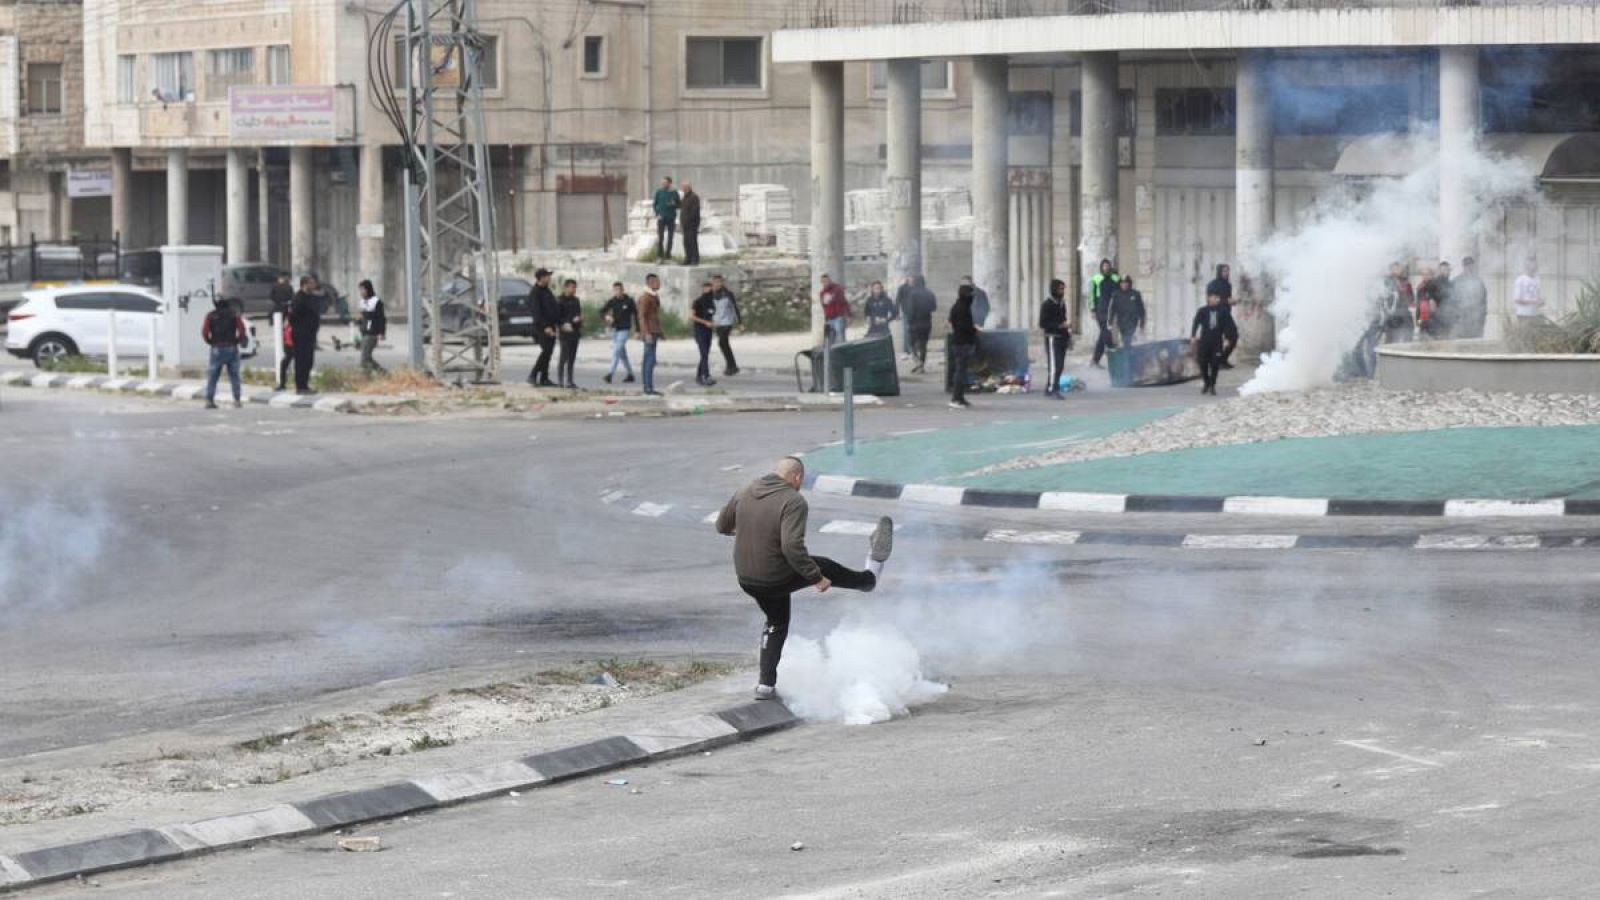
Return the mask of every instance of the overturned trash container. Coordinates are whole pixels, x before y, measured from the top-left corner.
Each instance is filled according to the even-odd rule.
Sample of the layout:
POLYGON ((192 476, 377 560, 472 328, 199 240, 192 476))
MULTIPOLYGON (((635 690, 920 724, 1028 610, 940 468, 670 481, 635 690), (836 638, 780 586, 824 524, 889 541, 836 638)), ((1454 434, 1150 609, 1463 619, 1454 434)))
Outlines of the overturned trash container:
POLYGON ((1178 383, 1199 377, 1199 368, 1190 342, 1181 339, 1137 343, 1131 346, 1111 349, 1108 355, 1108 369, 1112 386, 1154 386, 1178 383))
POLYGON ((900 392, 893 342, 888 336, 833 344, 827 352, 823 346, 800 351, 795 358, 795 371, 797 390, 815 392, 823 391, 823 368, 825 358, 831 370, 828 385, 835 391, 842 390, 845 368, 853 368, 853 393, 880 396, 898 396, 900 392), (809 362, 811 384, 808 389, 802 384, 801 363, 802 358, 809 362))
MULTIPOLYGON (((975 351, 967 371, 976 389, 983 390, 986 383, 991 382, 998 386, 1028 385, 1030 377, 1029 340, 1032 333, 1025 330, 987 330, 979 333, 975 351)), ((953 389, 953 370, 952 347, 947 336, 945 350, 945 388, 947 392, 953 389)))

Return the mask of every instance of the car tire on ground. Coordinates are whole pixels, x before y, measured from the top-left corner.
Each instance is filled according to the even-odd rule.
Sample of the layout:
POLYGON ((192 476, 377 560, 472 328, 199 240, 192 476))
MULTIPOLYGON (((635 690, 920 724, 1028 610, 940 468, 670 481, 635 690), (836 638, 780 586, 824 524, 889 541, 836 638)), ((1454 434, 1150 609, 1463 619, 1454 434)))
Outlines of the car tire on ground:
POLYGON ((78 346, 67 336, 57 333, 47 333, 37 337, 29 346, 29 355, 37 367, 43 368, 46 360, 54 360, 79 354, 78 346))

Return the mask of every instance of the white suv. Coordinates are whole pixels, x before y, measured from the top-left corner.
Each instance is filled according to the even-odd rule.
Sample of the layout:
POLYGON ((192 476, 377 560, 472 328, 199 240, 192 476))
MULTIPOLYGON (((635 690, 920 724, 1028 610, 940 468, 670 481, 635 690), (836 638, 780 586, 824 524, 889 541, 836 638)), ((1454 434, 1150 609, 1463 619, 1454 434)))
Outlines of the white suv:
POLYGON ((7 351, 15 356, 32 359, 36 365, 43 365, 46 361, 72 355, 107 356, 109 348, 110 317, 116 316, 117 354, 136 359, 148 353, 151 321, 159 318, 163 302, 160 295, 139 288, 122 285, 79 285, 26 291, 21 300, 8 314, 7 351))

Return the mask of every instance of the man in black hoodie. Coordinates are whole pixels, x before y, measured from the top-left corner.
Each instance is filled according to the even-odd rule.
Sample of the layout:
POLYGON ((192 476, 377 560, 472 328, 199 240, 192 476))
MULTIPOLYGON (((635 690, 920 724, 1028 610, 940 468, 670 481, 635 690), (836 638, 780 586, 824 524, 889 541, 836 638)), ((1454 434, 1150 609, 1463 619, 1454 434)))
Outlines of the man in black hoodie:
POLYGON ((1201 371, 1203 382, 1202 393, 1215 396, 1218 371, 1227 349, 1237 341, 1237 330, 1229 310, 1221 304, 1220 296, 1208 292, 1206 305, 1198 309, 1191 326, 1191 340, 1201 371))
MULTIPOLYGON (((1231 282, 1231 267, 1225 263, 1219 263, 1215 269, 1215 277, 1208 285, 1206 289, 1208 296, 1214 294, 1220 299, 1220 305, 1232 321, 1231 310, 1233 295, 1233 288, 1231 282)), ((1221 368, 1229 369, 1233 368, 1230 358, 1237 341, 1236 336, 1233 342, 1224 348, 1219 364, 1221 368)))
POLYGON ((809 504, 799 492, 804 480, 804 464, 792 455, 779 461, 773 471, 740 490, 719 512, 715 527, 720 534, 735 536, 734 558, 735 570, 740 587, 757 602, 766 619, 760 646, 760 674, 754 697, 759 700, 776 700, 777 671, 790 622, 792 594, 810 586, 823 593, 833 587, 869 592, 877 586, 884 564, 892 552, 893 523, 889 516, 881 517, 869 540, 868 554, 863 570, 852 570, 828 558, 811 556, 805 542, 809 504))
POLYGON ((321 315, 322 296, 318 293, 316 278, 309 276, 303 276, 300 283, 300 290, 294 294, 290 309, 290 325, 294 355, 294 374, 296 394, 311 394, 309 380, 313 366, 321 315))
POLYGON ((712 283, 708 281, 702 284, 702 293, 692 302, 690 317, 699 357, 696 375, 696 383, 701 386, 708 387, 716 384, 710 373, 710 353, 715 330, 716 301, 712 283))
POLYGON ((950 346, 951 369, 949 375, 951 382, 951 409, 968 409, 971 405, 964 396, 969 376, 969 367, 977 346, 978 335, 981 330, 973 317, 974 287, 970 283, 959 286, 957 299, 948 316, 949 332, 947 339, 950 346))
POLYGON ((1066 284, 1058 278, 1050 282, 1050 293, 1040 306, 1039 327, 1044 336, 1047 366, 1047 374, 1044 396, 1060 399, 1060 381, 1064 367, 1065 354, 1070 346, 1071 336, 1066 305, 1064 299, 1066 284))
POLYGON ((1125 274, 1121 276, 1119 289, 1112 295, 1106 314, 1108 326, 1115 330, 1119 347, 1125 349, 1134 343, 1138 332, 1144 328, 1146 320, 1146 308, 1141 293, 1134 288, 1132 277, 1125 274))
POLYGON ((552 352, 555 347, 559 330, 559 310, 557 301, 549 286, 552 271, 540 267, 535 273, 535 284, 530 294, 534 325, 535 338, 539 348, 539 354, 527 380, 529 384, 541 387, 553 387, 557 385, 548 377, 552 352))
POLYGON ((698 247, 698 232, 701 222, 701 199, 689 182, 685 181, 679 203, 679 216, 684 258, 683 265, 694 266, 700 263, 700 255, 698 247))

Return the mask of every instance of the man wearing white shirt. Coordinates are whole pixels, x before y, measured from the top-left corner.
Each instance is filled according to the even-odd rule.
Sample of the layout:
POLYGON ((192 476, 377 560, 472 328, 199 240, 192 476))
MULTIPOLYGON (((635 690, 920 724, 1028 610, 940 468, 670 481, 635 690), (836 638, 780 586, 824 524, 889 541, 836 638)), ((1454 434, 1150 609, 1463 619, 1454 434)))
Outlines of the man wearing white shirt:
POLYGON ((1524 273, 1515 280, 1513 288, 1513 309, 1519 325, 1527 324, 1541 315, 1545 304, 1540 294, 1540 283, 1535 271, 1535 265, 1530 261, 1524 273))

